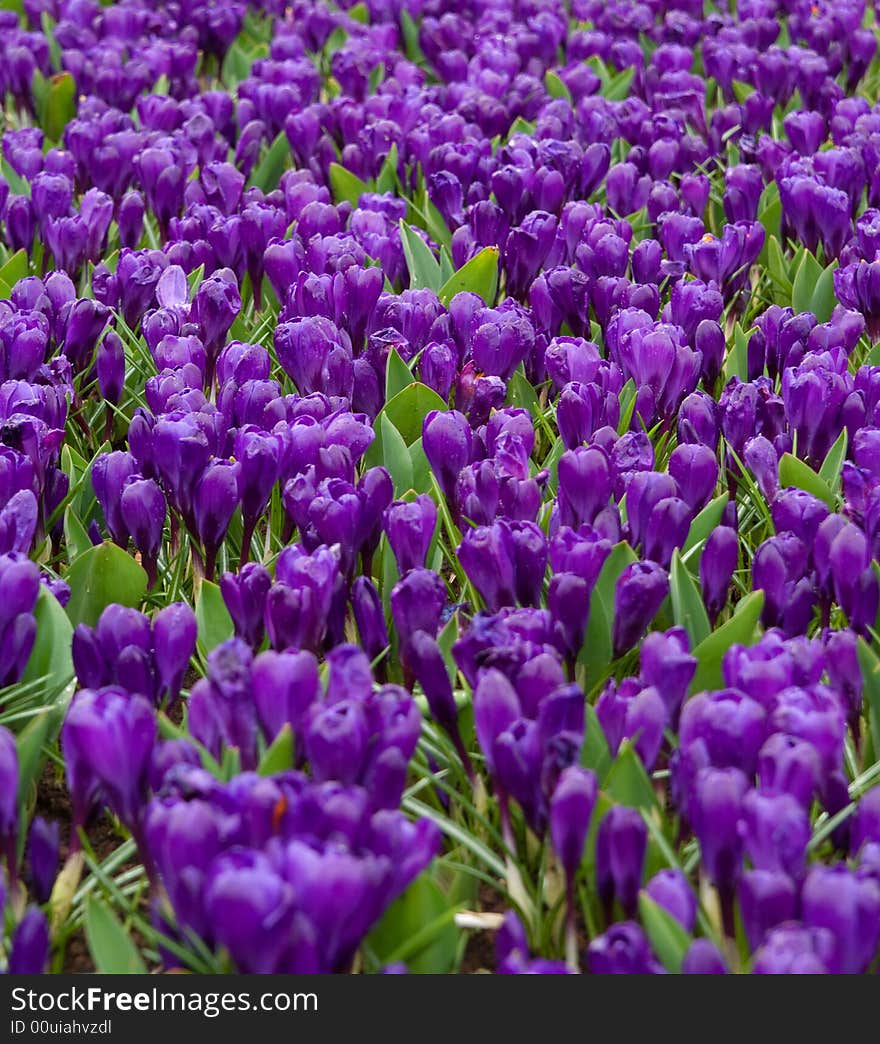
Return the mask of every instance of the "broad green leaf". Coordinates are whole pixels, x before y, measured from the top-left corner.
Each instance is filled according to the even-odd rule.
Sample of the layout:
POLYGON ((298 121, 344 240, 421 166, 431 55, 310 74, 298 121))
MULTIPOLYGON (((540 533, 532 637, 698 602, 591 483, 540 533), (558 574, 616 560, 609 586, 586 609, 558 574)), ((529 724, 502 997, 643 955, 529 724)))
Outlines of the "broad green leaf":
POLYGON ((594 772, 601 787, 602 786, 612 765, 612 759, 605 735, 592 704, 586 702, 585 707, 586 722, 584 740, 581 752, 581 764, 594 772))
POLYGON ((71 597, 66 609, 67 616, 74 625, 82 622, 94 627, 104 608, 113 602, 130 607, 139 607, 146 593, 148 580, 146 572, 129 554, 113 543, 105 542, 91 548, 74 560, 65 577, 71 589, 71 597))
POLYGON ((764 591, 758 590, 752 592, 742 600, 733 616, 725 623, 714 631, 692 651, 698 663, 690 688, 691 693, 721 688, 723 683, 722 670, 723 656, 733 644, 752 645, 756 639, 756 628, 764 605, 764 591))
POLYGON ((699 588, 676 549, 673 553, 670 572, 670 595, 675 623, 685 629, 690 639, 690 647, 694 648, 707 638, 712 630, 699 588))
POLYGON ((449 249, 445 245, 441 245, 439 253, 439 259, 441 275, 441 285, 444 284, 453 277, 455 270, 449 249))
POLYGON ((382 167, 376 180, 376 192, 381 193, 392 193, 399 186, 398 169, 399 157, 397 143, 392 143, 388 153, 383 162, 382 167))
POLYGON ((386 368, 385 395, 386 402, 392 399, 396 395, 414 382, 413 375, 409 367, 399 354, 396 349, 392 348, 389 352, 386 368))
POLYGON ((430 492, 432 487, 430 466, 424 451, 421 436, 409 446, 409 451, 412 470, 412 489, 417 493, 425 493, 430 492))
POLYGON ((792 287, 792 307, 795 313, 807 312, 812 310, 813 298, 814 291, 820 278, 823 274, 823 269, 811 252, 805 251, 795 275, 792 287))
POLYGON ((86 898, 84 925, 87 942, 98 973, 105 974, 147 974, 147 969, 136 946, 123 926, 106 903, 92 894, 86 898))
POLYGON ((620 418, 617 430, 619 435, 622 435, 629 431, 631 422, 637 399, 637 390, 633 379, 629 378, 622 388, 619 394, 620 412, 620 418))
POLYGON ((842 467, 845 460, 848 446, 848 433, 846 427, 843 427, 839 436, 828 452, 819 471, 819 476, 833 493, 839 492, 842 467))
POLYGON ((819 499, 831 510, 835 508, 836 498, 826 481, 806 464, 798 458, 786 452, 780 459, 779 466, 779 481, 782 488, 794 486, 811 494, 819 499))
POLYGON ((382 461, 393 480, 396 497, 400 497, 412 487, 413 479, 412 464, 407 444, 401 434, 387 414, 381 413, 380 418, 382 461))
POLYGON ((402 960, 413 973, 445 973, 452 970, 457 956, 459 932, 454 923, 455 906, 451 904, 431 875, 429 870, 420 875, 388 909, 366 940, 366 948, 374 954, 380 965, 402 960))
POLYGON ((622 101, 629 96, 635 72, 635 68, 631 66, 625 69, 617 75, 613 76, 607 86, 602 89, 601 93, 603 97, 610 101, 622 101))
POLYGON ((516 135, 521 134, 529 137, 533 137, 536 129, 535 123, 528 121, 519 115, 512 124, 508 133, 508 137, 511 138, 516 135))
POLYGON ((360 2, 348 9, 347 13, 350 18, 362 24, 366 25, 370 23, 370 16, 368 7, 365 3, 360 2))
POLYGON ((864 698, 868 709, 870 733, 875 753, 880 751, 880 659, 874 650, 861 636, 858 640, 857 653, 864 684, 864 698))
POLYGON ((691 944, 692 939, 680 922, 665 909, 655 902, 645 891, 641 891, 638 898, 640 918, 656 955, 667 972, 674 974, 680 974, 683 960, 691 944))
POLYGON ((419 382, 413 382, 388 401, 381 414, 389 419, 402 437, 405 445, 409 446, 421 436, 424 418, 433 410, 447 410, 447 404, 430 388, 419 382))
POLYGON ((206 655, 223 642, 234 636, 234 624, 222 596, 219 585, 207 580, 202 580, 195 601, 195 610, 197 622, 199 644, 206 655))
POLYGON ((229 49, 223 62, 222 71, 222 78, 224 86, 228 89, 236 87, 250 76, 253 64, 257 60, 267 56, 269 50, 266 44, 260 43, 251 51, 244 48, 239 40, 235 40, 229 49))
POLYGON ((74 672, 71 654, 71 645, 73 629, 70 620, 61 605, 45 585, 41 585, 34 613, 37 629, 34 645, 22 678, 23 683, 49 677, 53 686, 60 686, 73 677, 74 672))
POLYGON ((254 170, 249 181, 249 185, 258 187, 266 193, 270 192, 278 187, 281 177, 291 160, 291 149, 283 130, 274 140, 254 170))
POLYGON ((425 288, 438 292, 441 287, 440 265, 427 243, 402 219, 400 223, 401 240, 410 276, 410 289, 420 289, 425 288))
POLYGON ((809 309, 815 316, 818 323, 823 323, 829 320, 836 303, 836 297, 834 289, 833 276, 834 272, 837 267, 836 259, 823 271, 817 280, 813 289, 809 309))
POLYGON ((734 79, 731 84, 734 95, 738 103, 743 104, 748 97, 755 91, 755 87, 747 83, 740 80, 734 79))
POLYGON ((292 729, 289 723, 286 723, 266 751, 259 763, 257 773, 262 776, 270 776, 293 768, 294 762, 294 741, 292 729))
POLYGON ((693 565, 697 564, 701 555, 701 550, 694 551, 707 540, 711 533, 720 523, 730 495, 725 492, 710 502, 701 510, 692 523, 686 540, 681 550, 681 556, 683 560, 693 565))
POLYGON ((602 790, 617 803, 631 807, 645 810, 650 813, 658 809, 658 801, 652 784, 643 764, 630 740, 624 740, 603 784, 602 790))
POLYGON ((32 90, 40 124, 50 142, 59 142, 67 126, 74 117, 76 110, 76 90, 74 78, 69 72, 56 73, 47 79, 38 71, 34 71, 32 90))
POLYGON ((591 597, 589 618, 583 646, 578 656, 578 679, 588 692, 605 677, 613 657, 612 634, 614 615, 614 590, 618 579, 626 567, 638 558, 627 542, 621 542, 614 547, 604 564, 591 597))
POLYGON ((462 292, 472 292, 478 294, 489 307, 494 304, 497 291, 499 274, 499 249, 493 245, 484 248, 451 277, 437 293, 442 304, 447 307, 455 296, 462 292))
POLYGON ((407 58, 415 64, 424 63, 425 57, 418 40, 418 27, 409 13, 404 7, 401 11, 401 29, 407 58))
POLYGON ((42 752, 44 745, 51 741, 52 714, 48 708, 32 717, 16 739, 18 762, 18 777, 17 804, 22 807, 29 799, 32 785, 36 782, 42 768, 43 760, 42 752))
POLYGON ((545 86, 548 93, 551 97, 563 99, 571 104, 572 98, 570 91, 564 82, 554 70, 548 70, 545 75, 545 86))
POLYGON ((749 335, 742 328, 738 321, 734 326, 733 346, 728 353, 723 366, 723 373, 726 381, 735 376, 744 381, 748 381, 748 347, 749 335))
POLYGON ((333 196, 337 204, 346 201, 357 207, 361 196, 371 191, 370 187, 359 178, 337 163, 331 163, 329 169, 329 179, 333 196))
POLYGON ((27 253, 23 248, 14 253, 4 264, 0 270, 0 282, 5 283, 11 290, 18 281, 27 277, 29 273, 29 265, 27 253))

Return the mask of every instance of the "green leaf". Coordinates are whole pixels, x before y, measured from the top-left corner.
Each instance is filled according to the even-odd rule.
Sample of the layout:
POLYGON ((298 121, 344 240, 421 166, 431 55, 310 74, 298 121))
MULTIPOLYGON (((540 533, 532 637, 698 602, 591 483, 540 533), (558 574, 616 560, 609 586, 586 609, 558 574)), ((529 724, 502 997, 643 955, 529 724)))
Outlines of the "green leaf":
POLYGON ((23 248, 12 255, 0 269, 0 281, 11 289, 18 281, 27 277, 29 273, 29 265, 27 253, 23 248))
POLYGON ((586 719, 584 741, 582 746, 580 764, 594 772, 601 787, 602 786, 612 765, 612 759, 607 741, 593 705, 586 702, 585 707, 586 719))
POLYGON ((68 72, 57 73, 46 79, 39 71, 35 71, 32 83, 32 90, 40 124, 48 139, 53 142, 60 141, 66 127, 74 117, 76 110, 76 91, 74 77, 68 72))
POLYGON ((631 66, 611 78, 607 86, 602 89, 601 93, 603 97, 610 101, 621 101, 625 99, 629 96, 635 73, 635 68, 631 66))
POLYGON ((678 920, 651 898, 645 891, 641 891, 638 898, 640 918, 656 955, 667 972, 680 975, 683 960, 693 940, 678 920))
POLYGON ((734 79, 731 84, 734 95, 738 103, 743 104, 748 97, 755 91, 755 87, 742 81, 734 79))
POLYGON ((396 349, 392 348, 389 353, 386 367, 385 398, 387 402, 415 381, 409 367, 399 354, 396 349))
POLYGON ((60 686, 73 677, 74 672, 71 653, 71 645, 73 629, 70 620, 61 605, 45 585, 41 585, 34 612, 37 628, 34 645, 22 678, 23 683, 49 677, 54 685, 60 686))
POLYGON ((812 312, 819 323, 824 323, 829 320, 836 303, 836 298, 833 280, 834 271, 837 267, 836 259, 822 271, 814 286, 808 310, 812 312))
POLYGON ((213 582, 202 579, 195 601, 195 610, 197 622, 199 644, 206 655, 223 642, 234 636, 234 624, 222 596, 219 586, 213 582))
POLYGON ((653 786, 641 760, 636 752, 631 740, 627 738, 621 745, 619 752, 610 769, 602 788, 605 793, 617 803, 646 811, 650 813, 658 810, 658 802, 653 786))
POLYGON ((442 304, 446 307, 459 292, 472 292, 478 294, 488 306, 493 306, 497 292, 499 273, 499 251, 497 247, 491 246, 483 249, 454 274, 437 293, 442 304))
POLYGON ((833 493, 839 492, 842 467, 845 460, 848 446, 848 433, 846 427, 843 427, 840 434, 828 452, 819 472, 819 476, 833 493))
POLYGON ((447 404, 430 388, 419 382, 413 382, 388 401, 382 411, 382 415, 388 418, 402 437, 407 447, 421 437, 424 418, 433 410, 447 410, 447 404))
POLYGON ((807 312, 812 310, 814 291, 820 278, 823 274, 823 269, 811 252, 805 251, 794 278, 792 288, 792 307, 795 313, 807 312))
POLYGON ((412 17, 406 9, 401 9, 401 29, 405 47, 405 52, 409 60, 415 64, 424 63, 425 57, 418 40, 418 27, 412 17))
POLYGON ((732 349, 728 353, 723 366, 724 379, 728 380, 735 376, 744 381, 748 381, 748 346, 749 336, 742 328, 738 321, 734 326, 734 341, 732 349))
POLYGON ((372 951, 381 966, 403 960, 411 973, 448 973, 454 966, 458 952, 459 932, 454 923, 455 909, 427 870, 415 880, 398 900, 391 905, 366 940, 366 948, 372 951))
POLYGON ((393 193, 399 187, 398 168, 399 158, 397 144, 393 142, 383 162, 382 167, 376 180, 376 192, 381 193, 393 193))
POLYGON ((410 278, 410 289, 420 289, 425 288, 438 292, 441 287, 440 265, 430 248, 421 236, 401 219, 400 224, 401 240, 410 278))
POLYGON ((711 533, 720 523, 730 495, 725 492, 704 507, 692 522, 687 538, 681 550, 681 556, 684 561, 699 563, 700 554, 693 551, 703 544, 711 533))
POLYGON ((274 140, 254 170, 249 181, 249 185, 257 187, 266 193, 270 192, 278 187, 281 177, 291 160, 291 149, 283 130, 274 140))
POLYGON ((250 50, 243 47, 240 40, 235 40, 229 49, 223 62, 222 71, 222 78, 224 86, 228 89, 236 87, 250 76, 254 62, 267 56, 269 52, 268 46, 264 43, 260 43, 250 50))
POLYGON ((834 494, 824 479, 801 460, 789 453, 785 453, 780 459, 779 466, 779 480, 781 488, 796 487, 809 493, 821 500, 832 512, 835 507, 836 499, 834 494))
POLYGON ((92 894, 86 898, 84 924, 87 943, 98 973, 107 974, 147 974, 147 969, 138 950, 123 926, 106 903, 92 894))
POLYGON ((368 84, 368 94, 372 95, 376 93, 377 89, 384 79, 385 75, 385 64, 380 62, 371 69, 368 84))
POLYGON ((413 479, 412 463, 407 444, 399 431, 387 414, 383 413, 380 418, 380 422, 382 442, 383 462, 393 481, 396 496, 400 497, 412 487, 413 479))
POLYGON ((348 202, 357 207, 361 196, 371 191, 370 187, 359 178, 337 163, 331 163, 329 169, 329 176, 330 186, 336 203, 348 202))
POLYGON ((412 470, 412 489, 417 493, 423 493, 430 492, 432 488, 431 475, 431 469, 424 451, 421 437, 409 446, 409 451, 412 470))
POLYGON ((269 776, 294 768, 294 738, 290 723, 286 723, 266 751, 259 763, 257 773, 262 776, 269 776))
POLYGON ((514 121, 511 126, 508 133, 509 138, 519 134, 522 134, 529 137, 533 137, 535 133, 536 127, 535 123, 528 121, 520 115, 514 121))
POLYGON ((864 639, 859 637, 857 647, 857 653, 864 684, 864 696, 868 711, 870 732, 875 752, 880 752, 880 659, 872 647, 868 645, 864 639))
POLYGON ((551 97, 565 99, 570 105, 572 102, 572 97, 570 91, 564 82, 554 70, 548 70, 545 75, 545 86, 548 93, 551 97))
POLYGON ((620 410, 620 419, 617 430, 619 435, 623 435, 629 430, 637 398, 637 390, 633 379, 629 378, 622 388, 619 394, 620 410))
POLYGON ((724 654, 733 644, 752 645, 756 639, 756 629, 764 604, 764 591, 756 590, 747 595, 740 603, 734 615, 724 624, 713 632, 692 651, 698 663, 690 688, 691 693, 721 688, 723 684, 721 665, 724 654))
POLYGON ((617 581, 626 567, 638 558, 627 542, 621 542, 614 547, 604 564, 591 597, 589 618, 583 646, 578 656, 578 679, 588 693, 605 676, 613 658, 612 635, 614 612, 614 592, 617 581))
POLYGON ((74 560, 65 578, 71 589, 71 597, 66 609, 67 616, 74 625, 82 622, 94 627, 104 608, 113 602, 130 607, 139 607, 146 593, 148 580, 146 572, 130 555, 113 543, 105 542, 91 548, 74 560))
POLYGON ((18 777, 17 802, 20 807, 26 804, 30 797, 31 787, 36 781, 41 771, 43 763, 43 746, 51 740, 50 732, 53 716, 47 708, 31 718, 16 739, 18 762, 18 777))
POLYGON ((369 10, 365 3, 360 2, 349 8, 347 13, 349 17, 355 21, 365 25, 370 24, 370 17, 369 10))
POLYGON ((675 550, 672 557, 670 575, 670 594, 675 624, 684 627, 690 639, 690 647, 695 648, 708 637, 711 631, 711 626, 704 605, 700 590, 687 568, 682 562, 679 552, 675 550))

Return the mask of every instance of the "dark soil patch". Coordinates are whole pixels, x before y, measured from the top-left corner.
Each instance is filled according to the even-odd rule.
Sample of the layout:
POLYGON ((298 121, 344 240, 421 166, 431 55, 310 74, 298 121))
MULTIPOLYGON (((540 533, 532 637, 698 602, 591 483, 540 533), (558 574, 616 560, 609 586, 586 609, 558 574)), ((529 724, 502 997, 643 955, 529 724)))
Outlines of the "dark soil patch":
MULTIPOLYGON (((496 967, 495 932, 490 930, 474 930, 470 932, 460 969, 461 974, 473 974, 481 972, 494 972, 496 967)), ((482 912, 505 913, 507 908, 503 900, 494 889, 485 884, 480 883, 478 909, 482 912)))

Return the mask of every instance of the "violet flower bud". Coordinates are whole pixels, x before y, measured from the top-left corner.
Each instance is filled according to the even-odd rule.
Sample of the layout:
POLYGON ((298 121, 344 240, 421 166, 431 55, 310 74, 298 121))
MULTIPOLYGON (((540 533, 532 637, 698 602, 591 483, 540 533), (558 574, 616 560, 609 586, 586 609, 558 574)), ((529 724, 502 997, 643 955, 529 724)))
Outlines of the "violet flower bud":
POLYGON ((699 571, 703 596, 710 622, 713 626, 721 611, 727 604, 730 585, 738 560, 738 536, 732 528, 725 526, 718 526, 712 531, 706 541, 700 561, 699 571))
POLYGON ((388 647, 389 641, 384 610, 380 596, 373 582, 365 576, 358 576, 352 585, 351 602, 361 644, 371 660, 375 660, 388 647))
POLYGON ((45 971, 49 956, 49 927, 44 913, 37 906, 30 906, 18 925, 13 936, 8 965, 8 973, 14 975, 42 975, 45 971))
POLYGON ((688 934, 692 934, 696 923, 697 901, 694 891, 684 874, 678 869, 663 869, 653 876, 644 888, 650 898, 674 917, 688 934))
POLYGON ((40 816, 34 816, 28 835, 28 859, 32 888, 37 902, 41 904, 46 903, 50 896, 58 869, 60 836, 60 828, 57 821, 48 821, 40 816))
POLYGON ((562 771, 550 802, 550 831, 554 849, 568 880, 573 881, 580 867, 591 819, 598 795, 598 782, 594 773, 579 766, 571 766, 562 771))
POLYGON ((396 501, 385 511, 383 525, 390 546, 395 557, 400 575, 403 575, 411 569, 423 567, 437 522, 437 509, 432 499, 426 494, 420 494, 414 502, 396 501))
POLYGON ((628 916, 634 916, 637 909, 638 892, 641 884, 647 845, 647 828, 638 810, 622 806, 614 806, 600 822, 596 838, 596 886, 598 894, 608 912, 616 898, 628 916))
POLYGON ((738 894, 744 929, 750 947, 754 951, 761 945, 769 932, 778 925, 794 919, 797 912, 797 893, 795 885, 786 874, 776 871, 757 869, 745 872, 739 882, 738 894))
POLYGON ((655 616, 668 592, 668 575, 660 566, 652 562, 635 562, 626 567, 616 583, 613 632, 613 642, 614 656, 618 657, 635 645, 655 616))

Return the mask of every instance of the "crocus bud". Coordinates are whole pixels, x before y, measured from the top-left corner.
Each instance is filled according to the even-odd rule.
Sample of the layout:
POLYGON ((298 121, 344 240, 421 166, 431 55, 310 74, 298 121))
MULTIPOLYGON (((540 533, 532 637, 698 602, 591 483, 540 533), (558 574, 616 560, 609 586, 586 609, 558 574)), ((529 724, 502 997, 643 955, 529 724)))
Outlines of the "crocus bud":
POLYGON ((833 970, 835 941, 832 933, 824 928, 809 927, 796 922, 781 925, 773 929, 755 955, 752 970, 754 974, 827 974, 833 970))
POLYGON ((442 491, 451 504, 454 500, 455 488, 459 473, 470 461, 472 437, 470 424, 464 416, 456 411, 431 411, 424 419, 422 432, 423 448, 427 459, 442 491))
POLYGON ((208 579, 212 577, 216 554, 225 536, 230 521, 239 501, 238 477, 239 469, 237 463, 218 459, 208 464, 197 483, 193 495, 193 508, 196 532, 205 550, 205 572, 208 579))
POLYGON ((198 628, 195 613, 186 603, 173 603, 159 611, 154 618, 152 626, 154 653, 159 686, 159 701, 173 704, 177 699, 191 658, 195 652, 198 628))
POLYGON ((369 725, 363 705, 354 699, 343 699, 330 705, 313 704, 304 720, 302 734, 305 750, 315 779, 319 781, 335 780, 344 784, 355 783, 359 778, 363 767, 369 736, 369 725))
POLYGON ((614 656, 618 657, 635 645, 655 616, 668 592, 668 575, 660 566, 652 562, 635 562, 626 567, 616 583, 613 634, 614 656))
POLYGON ((481 675, 473 696, 474 720, 477 737, 490 771, 494 774, 495 756, 495 744, 498 737, 520 717, 520 704, 515 690, 506 677, 496 669, 490 669, 481 675))
POLYGON ((641 815, 637 810, 623 806, 614 806, 600 822, 596 838, 596 883, 597 891, 609 914, 616 897, 627 916, 634 916, 637 906, 638 893, 641 883, 647 844, 647 828, 641 815))
POLYGON ((114 405, 120 403, 125 377, 125 356, 121 339, 115 331, 111 330, 105 334, 98 348, 96 364, 99 386, 102 397, 114 405))
POLYGON ((645 890, 650 898, 674 917, 682 926, 689 935, 693 932, 696 920, 697 902, 693 889, 682 872, 675 869, 665 869, 659 871, 646 885, 645 890))
POLYGON ((797 893, 793 881, 784 873, 766 870, 750 870, 742 876, 738 889, 739 900, 744 929, 751 949, 755 950, 761 945, 769 931, 781 923, 794 919, 797 911, 797 893))
POLYGON ((459 560, 466 574, 484 600, 489 611, 496 612, 505 606, 516 605, 514 547, 512 535, 508 522, 496 522, 489 526, 481 526, 467 530, 458 549, 459 560))
POLYGON ((700 577, 703 596, 710 622, 713 626, 721 611, 727 604, 730 584, 738 561, 738 536, 732 528, 725 526, 718 526, 712 531, 707 539, 700 561, 700 577))
POLYGON ((713 943, 709 939, 699 938, 692 942, 682 961, 682 974, 726 974, 728 970, 723 958, 713 943))
POLYGON ((658 974, 663 970, 654 957, 648 940, 640 926, 631 920, 614 924, 603 934, 594 939, 590 944, 587 951, 587 960, 590 971, 594 974, 658 974))
POLYGON ((361 644, 373 661, 385 650, 389 643, 384 611, 380 595, 374 583, 365 576, 358 576, 352 586, 351 602, 361 644))
POLYGON ((18 755, 15 739, 11 732, 0 725, 0 853, 6 858, 8 874, 13 881, 15 877, 17 836, 18 832, 18 810, 17 797, 19 777, 18 755))
POLYGON ((148 575, 151 588, 155 584, 157 577, 157 563, 167 511, 165 498, 158 484, 152 479, 131 478, 124 486, 120 500, 120 513, 123 526, 131 535, 133 543, 141 555, 142 563, 148 575))
POLYGON ((37 815, 32 821, 28 836, 28 858, 32 888, 37 902, 44 903, 49 899, 58 869, 60 830, 58 821, 48 821, 37 815))
POLYGON ((140 821, 147 784, 147 774, 156 734, 156 721, 153 709, 144 697, 132 695, 117 687, 95 690, 84 689, 74 696, 63 725, 61 742, 66 762, 67 779, 72 801, 74 831, 85 823, 93 805, 100 796, 130 829, 136 830, 140 821))
POLYGON ((426 696, 431 714, 438 724, 451 734, 458 731, 457 721, 458 713, 444 657, 435 640, 423 631, 417 631, 411 636, 408 646, 407 663, 426 696))
POLYGON ((132 189, 125 193, 120 201, 117 212, 117 220, 120 238, 120 247, 125 248, 136 249, 139 244, 143 228, 145 205, 143 197, 139 191, 132 189))
POLYGON ((267 739, 270 743, 287 722, 294 730, 298 730, 308 709, 319 701, 322 692, 316 657, 308 651, 292 651, 281 652, 265 651, 254 659, 251 671, 251 685, 258 716, 267 739))
POLYGON ((875 956, 880 935, 880 883, 870 878, 860 878, 842 862, 832 866, 814 865, 804 882, 801 894, 801 913, 804 924, 814 928, 827 928, 833 936, 833 956, 828 970, 840 974, 863 974, 875 956))
POLYGON ((8 972, 13 975, 39 975, 45 972, 49 956, 49 930, 46 918, 42 911, 36 906, 30 906, 15 930, 9 955, 8 972))
POLYGON ((271 585, 271 577, 267 570, 259 563, 246 563, 237 574, 227 572, 222 575, 219 585, 224 602, 232 618, 236 636, 242 638, 254 649, 258 648, 265 634, 264 614, 267 594, 271 585))
POLYGON ((393 587, 390 598, 392 618, 398 635, 404 660, 410 636, 421 629, 434 638, 439 630, 441 614, 447 600, 446 585, 439 575, 428 569, 413 569, 393 587))
POLYGON ((397 563, 399 572, 402 576, 410 569, 423 567, 428 550, 436 525, 437 511, 433 501, 427 494, 420 494, 414 502, 394 501, 386 511, 384 517, 384 529, 397 563))
POLYGON ((557 857, 569 881, 573 881, 580 867, 589 828, 598 793, 598 782, 594 773, 579 766, 570 766, 562 771, 550 802, 550 825, 551 837, 557 857))
POLYGON ((693 820, 692 825, 700 844, 702 864, 711 880, 721 892, 723 901, 732 898, 732 890, 740 874, 743 846, 740 824, 743 798, 748 788, 748 780, 741 770, 733 768, 705 768, 698 773, 694 795, 693 820))

